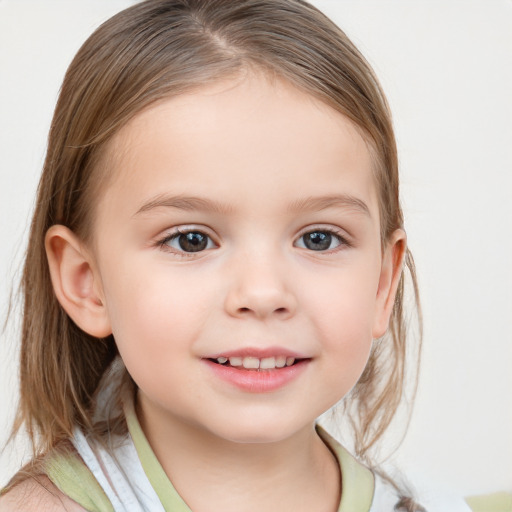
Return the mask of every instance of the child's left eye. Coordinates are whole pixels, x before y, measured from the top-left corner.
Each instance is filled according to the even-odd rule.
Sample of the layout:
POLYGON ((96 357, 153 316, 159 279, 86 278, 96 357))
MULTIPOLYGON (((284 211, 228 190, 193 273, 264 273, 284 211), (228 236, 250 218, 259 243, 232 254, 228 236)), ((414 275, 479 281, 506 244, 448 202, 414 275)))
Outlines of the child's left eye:
POLYGON ((209 236, 202 232, 198 231, 189 231, 187 232, 178 232, 165 238, 161 243, 162 246, 167 246, 178 252, 184 252, 189 253, 200 252, 215 247, 215 245, 209 236))
POLYGON ((346 243, 343 237, 329 230, 318 230, 310 231, 302 235, 295 244, 298 247, 316 251, 326 251, 334 249, 346 243))

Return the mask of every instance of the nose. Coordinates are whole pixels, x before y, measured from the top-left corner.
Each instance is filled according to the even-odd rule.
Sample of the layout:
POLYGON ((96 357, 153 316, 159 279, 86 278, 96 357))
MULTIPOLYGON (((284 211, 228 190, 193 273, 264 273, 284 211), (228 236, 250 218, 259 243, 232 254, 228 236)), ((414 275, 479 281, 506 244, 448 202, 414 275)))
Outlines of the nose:
POLYGON ((286 271, 274 261, 269 261, 270 257, 262 261, 254 258, 240 258, 244 261, 233 264, 230 271, 230 287, 227 293, 225 303, 225 309, 230 316, 245 318, 253 317, 262 320, 270 318, 278 318, 282 320, 290 318, 295 314, 297 306, 296 296, 286 283, 286 271))

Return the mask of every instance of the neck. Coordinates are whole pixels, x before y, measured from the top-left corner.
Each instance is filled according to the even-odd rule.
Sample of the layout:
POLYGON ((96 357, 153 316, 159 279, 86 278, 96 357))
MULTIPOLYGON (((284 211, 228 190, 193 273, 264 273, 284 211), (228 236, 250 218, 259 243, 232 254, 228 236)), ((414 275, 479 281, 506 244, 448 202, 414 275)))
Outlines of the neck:
POLYGON ((331 512, 338 509, 341 481, 338 465, 334 457, 317 434, 313 424, 309 425, 283 440, 269 443, 240 443, 223 439, 201 428, 177 420, 171 421, 150 421, 140 405, 137 413, 143 430, 157 458, 176 489, 194 512, 200 512, 212 510, 258 512, 262 510, 270 512, 285 510, 331 512))

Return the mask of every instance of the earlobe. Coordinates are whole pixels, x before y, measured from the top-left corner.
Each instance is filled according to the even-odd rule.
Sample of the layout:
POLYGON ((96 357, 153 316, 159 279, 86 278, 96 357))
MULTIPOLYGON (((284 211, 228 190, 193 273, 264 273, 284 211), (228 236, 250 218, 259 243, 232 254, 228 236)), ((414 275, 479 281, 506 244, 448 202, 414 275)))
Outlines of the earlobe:
POLYGON ((61 225, 54 225, 48 231, 45 238, 45 245, 52 283, 58 301, 70 317, 82 330, 95 337, 102 338, 111 334, 110 322, 107 309, 102 296, 102 290, 100 277, 93 264, 91 256, 76 235, 66 227, 61 225))
POLYGON ((404 259, 406 251, 406 235, 403 230, 397 229, 392 235, 389 240, 383 254, 381 271, 377 293, 377 302, 372 337, 376 339, 384 335, 388 328, 389 322, 393 308, 398 287, 402 273, 404 259))

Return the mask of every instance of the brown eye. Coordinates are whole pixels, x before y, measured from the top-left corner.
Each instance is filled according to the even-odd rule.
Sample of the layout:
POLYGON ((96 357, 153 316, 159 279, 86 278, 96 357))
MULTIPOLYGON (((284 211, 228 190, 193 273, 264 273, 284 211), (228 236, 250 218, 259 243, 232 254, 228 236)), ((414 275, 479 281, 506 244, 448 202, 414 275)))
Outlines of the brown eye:
POLYGON ((190 253, 203 251, 215 247, 209 236, 198 231, 190 231, 190 232, 174 234, 165 241, 165 244, 177 251, 187 252, 190 253))

